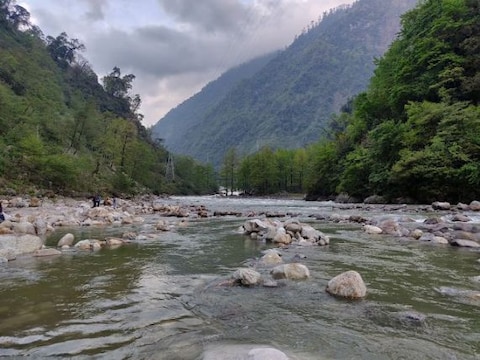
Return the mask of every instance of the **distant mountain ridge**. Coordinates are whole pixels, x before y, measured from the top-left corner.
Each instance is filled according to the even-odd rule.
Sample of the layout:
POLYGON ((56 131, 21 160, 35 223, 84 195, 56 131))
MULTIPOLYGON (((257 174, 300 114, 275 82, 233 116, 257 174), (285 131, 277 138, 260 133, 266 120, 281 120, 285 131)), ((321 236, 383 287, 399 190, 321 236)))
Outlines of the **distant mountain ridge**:
POLYGON ((272 59, 277 56, 278 52, 272 52, 272 53, 262 56, 228 70, 215 80, 210 82, 200 91, 171 110, 158 122, 152 128, 152 132, 155 137, 163 140, 165 145, 172 151, 182 153, 182 148, 178 146, 188 130, 201 122, 206 114, 223 100, 224 96, 243 80, 252 76, 267 64, 272 59))
MULTIPOLYGON (((153 129, 154 135, 165 139, 166 145, 172 150, 218 166, 227 150, 234 146, 242 154, 248 154, 264 146, 288 148, 296 148, 318 140, 327 121, 351 97, 366 89, 374 69, 374 59, 381 56, 392 42, 400 28, 400 15, 414 6, 417 0, 360 0, 349 6, 342 6, 323 15, 321 20, 302 34, 286 49, 273 58, 260 69, 233 86, 228 93, 222 95, 220 100, 204 113, 191 114, 185 113, 182 119, 188 119, 188 125, 163 118, 153 129), (170 125, 169 131, 164 130, 170 125)), ((184 110, 183 105, 177 108, 178 113, 184 110)))

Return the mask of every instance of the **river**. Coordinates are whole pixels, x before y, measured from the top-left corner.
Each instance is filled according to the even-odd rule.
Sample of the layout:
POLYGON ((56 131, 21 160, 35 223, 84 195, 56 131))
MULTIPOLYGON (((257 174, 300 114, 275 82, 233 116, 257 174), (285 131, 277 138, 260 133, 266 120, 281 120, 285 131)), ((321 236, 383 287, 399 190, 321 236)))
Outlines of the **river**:
MULTIPOLYGON (((281 350, 292 359, 480 359, 480 298, 470 294, 478 294, 480 284, 472 279, 480 274, 479 252, 447 246, 427 244, 365 234, 358 225, 315 220, 309 216, 349 211, 367 216, 386 215, 372 213, 364 214, 361 209, 339 210, 330 203, 304 202, 299 200, 233 199, 206 197, 177 197, 164 201, 174 203, 205 204, 208 209, 293 214, 331 237, 330 246, 301 248, 292 246, 282 252, 287 262, 297 255, 310 270, 311 279, 299 282, 285 281, 275 288, 258 287, 250 288, 220 286, 237 268, 247 266, 271 245, 249 239, 237 231, 246 219, 236 216, 190 220, 188 225, 163 234, 151 230, 159 218, 153 215, 145 216, 145 223, 128 227, 60 229, 47 241, 53 246, 62 234, 73 231, 78 238, 100 238, 129 231, 156 235, 143 237, 131 244, 115 249, 104 249, 94 253, 67 251, 61 256, 45 258, 22 257, 0 266, 0 357, 100 359, 162 359, 169 360, 234 359, 231 350, 265 345, 281 350), (366 299, 353 302, 335 298, 324 292, 328 280, 346 270, 357 270, 366 282, 368 293, 366 299)), ((400 214, 420 221, 426 215, 405 207, 400 214)))

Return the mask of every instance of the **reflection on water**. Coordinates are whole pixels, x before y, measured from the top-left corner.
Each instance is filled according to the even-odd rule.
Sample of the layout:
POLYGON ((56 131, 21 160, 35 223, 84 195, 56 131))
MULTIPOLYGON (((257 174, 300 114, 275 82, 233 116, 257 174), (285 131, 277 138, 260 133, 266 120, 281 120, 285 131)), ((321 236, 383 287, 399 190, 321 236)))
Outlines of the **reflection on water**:
MULTIPOLYGON (((480 290, 480 284, 471 281, 471 277, 480 275, 479 253, 367 235, 356 226, 329 224, 313 221, 312 225, 328 233, 333 238, 329 247, 295 248, 284 249, 284 258, 288 260, 301 253, 307 257, 301 261, 310 268, 312 279, 301 282, 282 282, 278 288, 232 288, 218 285, 222 280, 260 254, 268 245, 247 239, 235 231, 245 220, 240 218, 195 220, 189 226, 113 250, 104 250, 94 253, 68 252, 59 257, 39 259, 18 259, 0 267, 0 356, 13 356, 135 359, 202 359, 204 353, 217 354, 228 348, 260 344, 276 347, 295 359, 478 359, 480 355, 480 303, 476 296, 480 290), (341 272, 350 269, 360 271, 367 284, 368 298, 359 302, 344 301, 329 296, 324 289, 329 279, 341 272)), ((228 203, 225 199, 179 198, 171 201, 202 201, 210 208, 225 210, 293 212, 309 221, 307 214, 336 211, 328 204, 316 204, 283 200, 237 200, 228 203)), ((100 238, 129 231, 147 232, 158 219, 151 217, 139 228, 77 229, 78 238, 100 238)), ((61 234, 57 233, 49 242, 54 244, 61 234)), ((269 269, 259 269, 267 275, 269 269)))

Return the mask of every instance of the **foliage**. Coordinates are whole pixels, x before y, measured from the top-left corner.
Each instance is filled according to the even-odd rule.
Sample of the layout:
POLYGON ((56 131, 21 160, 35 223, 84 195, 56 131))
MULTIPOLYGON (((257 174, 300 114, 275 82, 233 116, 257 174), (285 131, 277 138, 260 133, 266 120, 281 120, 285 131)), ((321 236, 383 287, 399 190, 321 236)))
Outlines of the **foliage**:
MULTIPOLYGON (((426 0, 402 17, 402 29, 398 38, 383 57, 377 61, 377 67, 368 89, 354 100, 353 112, 344 130, 333 139, 328 148, 339 148, 342 141, 347 143, 347 152, 336 159, 340 165, 334 166, 326 148, 319 150, 324 156, 317 156, 317 163, 332 170, 337 184, 335 193, 344 192, 362 198, 372 194, 380 194, 391 200, 408 197, 420 202, 427 202, 435 200, 468 201, 480 196, 479 184, 480 136, 479 96, 480 92, 478 51, 480 47, 480 7, 477 1, 463 0, 426 0)), ((311 193, 321 193, 321 181, 311 189, 311 193)))
POLYGON ((212 192, 215 188, 215 176, 211 175, 207 186, 202 179, 195 180, 199 173, 212 171, 210 167, 188 160, 185 166, 194 168, 196 172, 180 171, 176 185, 165 182, 165 163, 167 159, 167 152, 161 144, 152 140, 141 123, 142 115, 137 112, 142 101, 139 96, 130 94, 134 74, 122 75, 119 67, 114 67, 112 72, 104 77, 104 87, 98 82, 98 78, 80 52, 85 47, 76 39, 71 38, 64 32, 56 37, 49 36, 45 38, 40 30, 29 23, 30 13, 12 0, 0 0, 0 181, 14 190, 25 191, 33 188, 46 189, 68 194, 96 192, 134 194, 139 192, 200 193, 212 192))

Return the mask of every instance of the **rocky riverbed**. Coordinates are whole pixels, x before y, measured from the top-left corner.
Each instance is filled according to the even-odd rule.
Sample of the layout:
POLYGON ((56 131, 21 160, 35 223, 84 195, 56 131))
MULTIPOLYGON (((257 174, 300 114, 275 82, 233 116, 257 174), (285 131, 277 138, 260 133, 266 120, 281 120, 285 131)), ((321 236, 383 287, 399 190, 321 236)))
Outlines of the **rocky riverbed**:
MULTIPOLYGON (((229 241, 225 242, 217 255, 212 255, 218 242, 208 240, 209 247, 205 254, 192 243, 185 247, 181 244, 189 233, 195 233, 195 243, 206 241, 217 224, 236 224, 226 231, 232 233, 232 241, 239 241, 247 246, 254 244, 268 244, 268 249, 255 258, 245 258, 242 266, 236 265, 214 279, 199 294, 186 296, 195 298, 191 305, 196 313, 205 314, 209 320, 217 314, 221 319, 233 317, 248 326, 249 315, 242 316, 243 311, 254 298, 265 294, 270 301, 279 302, 278 311, 287 305, 280 300, 290 296, 293 304, 287 316, 310 309, 306 327, 319 310, 315 299, 319 297, 324 305, 345 308, 335 316, 347 316, 352 311, 366 318, 358 324, 378 324, 406 328, 419 327, 421 332, 433 323, 446 321, 444 317, 437 318, 434 311, 422 309, 423 304, 432 303, 430 296, 440 296, 468 306, 479 306, 480 294, 476 286, 467 287, 446 281, 437 282, 432 294, 422 295, 422 306, 398 307, 398 293, 391 310, 375 302, 384 295, 393 296, 396 286, 391 284, 387 293, 383 288, 385 281, 379 267, 400 273, 394 278, 400 281, 411 271, 416 275, 400 248, 422 260, 423 253, 457 253, 453 247, 464 247, 458 254, 478 255, 479 213, 474 203, 467 205, 434 204, 421 206, 320 203, 296 205, 292 202, 265 201, 265 205, 258 201, 250 208, 247 200, 222 199, 221 207, 215 198, 166 198, 150 196, 130 200, 118 199, 116 208, 108 204, 93 208, 91 201, 80 199, 40 199, 21 197, 2 200, 7 220, 0 224, 0 255, 11 271, 25 264, 47 264, 51 258, 63 274, 62 261, 91 262, 87 278, 95 278, 98 282, 114 280, 108 274, 118 268, 132 264, 128 271, 119 271, 118 280, 130 273, 165 263, 166 258, 142 266, 134 265, 140 254, 162 254, 167 252, 162 244, 165 240, 173 250, 175 258, 181 257, 185 266, 189 267, 193 257, 206 257, 199 268, 207 267, 219 253, 226 257, 229 241), (107 265, 106 261, 131 252, 136 254, 135 259, 107 265), (331 295, 352 299, 366 299, 355 304, 337 302, 331 295), (74 229, 103 229, 116 228, 114 237, 102 231, 78 231, 74 229), (344 236, 336 235, 332 229, 352 229, 344 236), (233 306, 228 294, 233 294, 242 301, 233 306), (214 309, 210 308, 212 301, 223 305, 214 309), (142 249, 151 246, 158 250, 152 252, 142 249), (30 261, 23 261, 33 256, 43 258, 30 261), (95 265, 103 270, 96 274, 95 265), (303 292, 301 297, 296 296, 295 291, 303 292), (270 291, 277 296, 270 299, 270 291), (327 263, 331 270, 324 270, 327 263)), ((220 359, 219 354, 230 351, 241 359, 266 359, 270 356, 283 356, 277 349, 267 346, 248 346, 240 348, 235 344, 223 344, 220 349, 208 346, 203 359, 220 359)), ((101 293, 95 294, 96 283, 90 281, 74 288, 74 292, 86 290, 84 296, 95 301, 101 293)), ((144 275, 150 282, 163 276, 149 271, 144 275)), ((471 268, 469 272, 472 284, 479 283, 477 277, 471 268)), ((183 289, 186 278, 180 277, 177 284, 183 289)), ((154 294, 163 288, 160 282, 152 290, 154 294)), ((270 306, 266 302, 261 313, 266 315, 270 306)), ((243 327, 231 326, 236 335, 243 327)), ((412 277, 408 281, 413 287, 416 280, 412 277)), ((444 267, 435 267, 435 272, 442 271, 444 267)), ((321 316, 329 319, 328 311, 321 316)), ((185 303, 190 310, 190 299, 185 303)), ((72 281, 77 281, 79 272, 72 281)))

